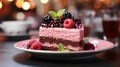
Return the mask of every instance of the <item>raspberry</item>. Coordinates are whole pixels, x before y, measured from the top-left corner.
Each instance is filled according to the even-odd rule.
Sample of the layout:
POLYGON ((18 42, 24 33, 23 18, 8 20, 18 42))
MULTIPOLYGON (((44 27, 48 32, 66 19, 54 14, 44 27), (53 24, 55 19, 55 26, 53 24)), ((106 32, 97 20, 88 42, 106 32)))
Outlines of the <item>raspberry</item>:
POLYGON ((65 20, 63 26, 64 24, 64 28, 73 28, 74 27, 74 23, 72 19, 67 19, 65 20))
POLYGON ((30 40, 28 45, 30 46, 35 42, 37 41, 33 39, 34 40, 30 40))
POLYGON ((39 42, 35 42, 31 45, 31 49, 35 50, 39 50, 42 49, 42 44, 39 42))
POLYGON ((86 43, 85 45, 84 43, 84 50, 94 50, 95 49, 94 45, 90 43, 86 43))

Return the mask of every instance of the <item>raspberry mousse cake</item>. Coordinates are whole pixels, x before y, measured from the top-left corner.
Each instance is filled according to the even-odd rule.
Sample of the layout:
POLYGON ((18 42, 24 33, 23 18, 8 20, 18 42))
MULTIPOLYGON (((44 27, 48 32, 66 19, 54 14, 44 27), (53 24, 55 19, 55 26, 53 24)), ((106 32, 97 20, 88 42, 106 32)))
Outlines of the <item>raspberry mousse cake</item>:
POLYGON ((84 36, 84 27, 82 23, 81 22, 80 18, 77 18, 73 17, 71 13, 66 11, 64 10, 66 9, 61 9, 56 12, 54 11, 49 11, 49 15, 47 15, 43 16, 43 20, 39 29, 39 40, 42 44, 42 48, 45 50, 59 50, 59 48, 60 46, 58 45, 62 44, 64 47, 64 49, 67 49, 71 51, 79 51, 84 50, 84 44, 82 44, 82 43, 84 36))

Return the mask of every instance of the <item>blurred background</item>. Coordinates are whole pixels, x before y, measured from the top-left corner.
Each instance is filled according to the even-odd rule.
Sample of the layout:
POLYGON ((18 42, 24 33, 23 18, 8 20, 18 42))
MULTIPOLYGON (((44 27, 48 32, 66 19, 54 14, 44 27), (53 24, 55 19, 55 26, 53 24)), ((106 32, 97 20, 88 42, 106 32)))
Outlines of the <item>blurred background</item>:
MULTIPOLYGON (((80 21, 84 23, 86 28, 85 33, 86 33, 85 36, 95 36, 100 34, 100 36, 103 30, 102 31, 101 21, 102 23, 101 14, 101 10, 110 8, 114 10, 117 10, 119 13, 120 5, 120 0, 0 0, 0 23, 2 23, 4 21, 15 21, 19 20, 26 21, 31 24, 29 30, 38 30, 39 28, 39 26, 41 22, 42 16, 48 13, 49 10, 53 10, 57 11, 59 9, 64 8, 68 11, 71 12, 74 17, 79 17, 83 20, 80 21)), ((0 27, 0 31, 3 32, 3 31, 0 27)))

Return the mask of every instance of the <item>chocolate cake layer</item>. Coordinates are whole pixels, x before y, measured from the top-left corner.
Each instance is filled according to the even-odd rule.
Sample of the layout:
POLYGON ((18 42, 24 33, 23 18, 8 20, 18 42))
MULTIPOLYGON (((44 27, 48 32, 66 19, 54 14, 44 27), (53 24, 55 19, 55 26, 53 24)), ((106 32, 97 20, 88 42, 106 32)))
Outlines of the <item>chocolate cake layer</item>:
MULTIPOLYGON (((45 42, 46 44, 46 42, 50 44, 57 44, 61 43, 65 46, 68 46, 80 48, 77 50, 81 50, 83 46, 84 45, 80 42, 78 42, 66 40, 53 38, 40 36, 40 42, 44 43, 43 44, 43 47, 45 42)), ((53 51, 54 50, 58 48, 59 47, 54 47, 55 46, 50 47, 51 46, 45 46, 45 50, 46 48, 49 49, 50 48, 51 51, 53 47, 53 51)), ((68 47, 68 49, 69 49, 69 48, 68 47)), ((72 50, 72 49, 71 48, 71 50, 72 50)), ((73 48, 73 50, 74 50, 74 49, 73 48)), ((76 49, 75 48, 75 50, 76 50, 76 49)))

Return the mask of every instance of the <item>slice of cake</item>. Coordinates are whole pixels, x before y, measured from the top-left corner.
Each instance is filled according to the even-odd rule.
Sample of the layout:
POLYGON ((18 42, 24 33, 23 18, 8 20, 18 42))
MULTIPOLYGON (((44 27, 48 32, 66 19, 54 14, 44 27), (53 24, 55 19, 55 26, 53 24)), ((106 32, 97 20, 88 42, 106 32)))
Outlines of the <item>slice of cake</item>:
POLYGON ((39 41, 42 43, 43 49, 48 50, 59 50, 59 45, 60 43, 63 44, 64 48, 69 50, 72 51, 80 51, 84 49, 83 47, 85 46, 80 42, 83 40, 84 36, 84 28, 82 23, 81 22, 80 18, 75 18, 68 12, 64 10, 66 9, 62 9, 57 12, 51 11, 48 13, 50 14, 49 16, 47 15, 43 17, 43 20, 39 29, 39 39, 40 37, 39 41))

